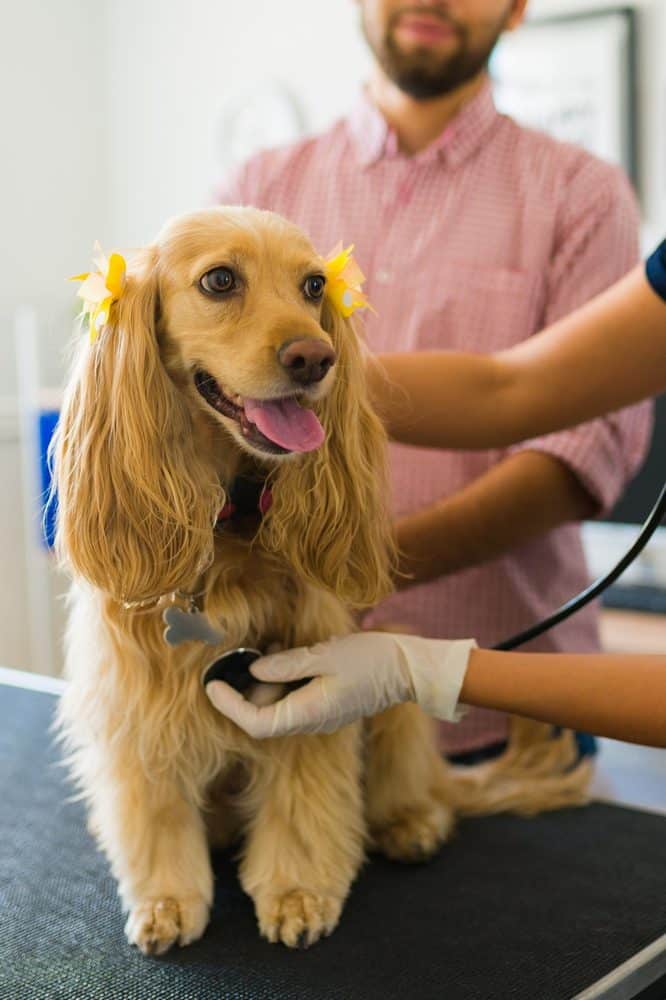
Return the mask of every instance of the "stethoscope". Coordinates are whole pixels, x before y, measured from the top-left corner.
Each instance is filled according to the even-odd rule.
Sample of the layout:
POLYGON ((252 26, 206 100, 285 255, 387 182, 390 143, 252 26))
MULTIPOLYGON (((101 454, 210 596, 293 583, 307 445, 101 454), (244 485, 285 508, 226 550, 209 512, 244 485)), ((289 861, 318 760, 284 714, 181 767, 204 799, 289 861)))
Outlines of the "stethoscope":
MULTIPOLYGON (((526 629, 492 646, 495 650, 512 650, 539 636, 571 616, 592 601, 616 581, 646 546, 666 514, 666 482, 657 501, 647 518, 634 542, 612 569, 563 605, 546 618, 526 629)), ((241 693, 254 684, 261 683, 250 672, 250 666, 263 655, 258 649, 239 647, 228 651, 211 663, 206 669, 202 678, 204 686, 212 680, 221 679, 241 693)), ((308 683, 309 678, 286 685, 292 689, 308 683)))

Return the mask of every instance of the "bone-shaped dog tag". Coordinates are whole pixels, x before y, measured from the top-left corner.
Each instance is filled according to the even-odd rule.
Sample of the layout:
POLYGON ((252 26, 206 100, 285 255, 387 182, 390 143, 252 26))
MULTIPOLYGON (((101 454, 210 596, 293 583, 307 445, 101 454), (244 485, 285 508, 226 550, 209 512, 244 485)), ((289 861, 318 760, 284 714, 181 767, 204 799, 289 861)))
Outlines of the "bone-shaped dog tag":
POLYGON ((162 616, 166 626, 163 633, 165 642, 171 646, 176 646, 185 641, 199 641, 212 645, 218 645, 224 641, 225 636, 211 625, 205 615, 198 611, 185 611, 173 605, 165 609, 162 616))

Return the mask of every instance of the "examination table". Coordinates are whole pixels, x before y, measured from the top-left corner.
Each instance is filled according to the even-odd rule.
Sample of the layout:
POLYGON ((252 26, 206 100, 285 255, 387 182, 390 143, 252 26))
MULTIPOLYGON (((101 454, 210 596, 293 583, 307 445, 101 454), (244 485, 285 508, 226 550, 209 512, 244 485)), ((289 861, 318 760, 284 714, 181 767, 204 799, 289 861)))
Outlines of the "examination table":
POLYGON ((530 819, 502 816, 464 821, 436 860, 424 866, 399 865, 373 857, 353 886, 336 932, 306 951, 266 943, 258 935, 251 901, 240 891, 231 855, 215 855, 216 891, 210 926, 200 941, 159 958, 145 957, 126 943, 115 885, 106 861, 86 831, 82 804, 75 802, 49 731, 57 694, 21 687, 16 674, 0 671, 0 1000, 279 1000, 567 1000, 577 997, 666 999, 666 817, 600 803, 530 819))

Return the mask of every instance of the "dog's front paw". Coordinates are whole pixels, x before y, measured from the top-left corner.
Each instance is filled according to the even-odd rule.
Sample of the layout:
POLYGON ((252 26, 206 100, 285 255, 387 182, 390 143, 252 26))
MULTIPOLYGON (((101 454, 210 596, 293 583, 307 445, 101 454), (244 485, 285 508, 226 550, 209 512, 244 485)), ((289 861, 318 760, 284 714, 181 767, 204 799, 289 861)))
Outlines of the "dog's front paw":
POLYGON ((424 862, 433 857, 448 838, 454 826, 452 811, 432 799, 421 807, 414 806, 405 808, 397 815, 381 825, 371 829, 372 847, 393 860, 413 863, 424 862))
POLYGON ((343 900, 336 896, 299 889, 295 889, 281 894, 267 893, 258 897, 255 901, 256 910, 259 928, 263 936, 273 943, 280 941, 289 947, 296 948, 305 948, 316 942, 320 937, 329 935, 337 925, 342 907, 343 900))
POLYGON ((125 927, 125 932, 129 942, 138 947, 145 955, 162 955, 175 943, 184 946, 201 937, 208 923, 209 905, 200 897, 177 898, 165 896, 141 901, 131 908, 125 927))

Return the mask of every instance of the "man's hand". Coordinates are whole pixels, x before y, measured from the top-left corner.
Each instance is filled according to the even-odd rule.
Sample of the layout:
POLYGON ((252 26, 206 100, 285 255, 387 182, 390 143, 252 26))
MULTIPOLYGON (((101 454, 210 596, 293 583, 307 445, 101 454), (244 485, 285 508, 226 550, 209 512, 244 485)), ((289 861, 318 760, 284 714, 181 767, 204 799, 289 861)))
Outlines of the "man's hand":
POLYGON ((259 681, 278 683, 313 678, 309 683, 269 706, 257 707, 223 681, 211 681, 205 689, 214 706, 248 734, 257 739, 301 733, 329 733, 360 718, 377 714, 398 703, 415 700, 428 712, 438 718, 456 722, 461 715, 457 703, 471 649, 476 645, 472 640, 446 641, 389 633, 363 632, 305 648, 291 650, 258 659, 249 669, 259 681))

